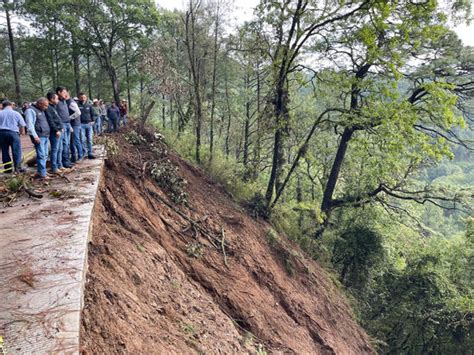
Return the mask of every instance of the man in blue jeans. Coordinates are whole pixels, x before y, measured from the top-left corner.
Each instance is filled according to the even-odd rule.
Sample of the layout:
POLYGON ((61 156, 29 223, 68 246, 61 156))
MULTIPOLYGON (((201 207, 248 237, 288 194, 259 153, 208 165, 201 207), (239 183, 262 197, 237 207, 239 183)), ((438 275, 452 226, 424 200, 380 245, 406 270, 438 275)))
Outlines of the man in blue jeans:
POLYGON ((103 101, 104 100, 99 100, 99 109, 101 120, 101 132, 103 132, 103 125, 107 123, 108 125, 107 110, 106 106, 103 101))
POLYGON ((88 102, 87 97, 84 93, 80 93, 78 105, 81 112, 80 121, 81 119, 81 127, 83 134, 85 138, 83 142, 84 156, 85 156, 87 150, 88 159, 95 159, 92 149, 93 143, 93 131, 95 116, 95 112, 91 104, 88 102))
POLYGON ((50 133, 51 159, 51 170, 53 174, 59 174, 66 172, 62 167, 62 149, 61 140, 60 140, 63 128, 62 121, 57 111, 57 105, 59 101, 58 95, 54 92, 48 92, 47 97, 49 104, 46 113, 47 120, 50 127, 50 133))
POLYGON ((48 101, 44 96, 36 101, 36 103, 31 105, 25 112, 27 129, 36 151, 37 173, 35 177, 43 180, 47 179, 46 163, 48 155, 48 140, 50 133, 50 129, 45 112, 48 108, 48 101))
POLYGON ((94 99, 93 102, 93 108, 95 120, 94 129, 94 133, 97 135, 101 135, 102 133, 102 119, 100 109, 100 103, 98 99, 94 99))
POLYGON ((80 115, 81 117, 81 112, 76 101, 77 97, 72 100, 68 100, 69 104, 69 110, 71 114, 72 140, 71 138, 71 162, 74 163, 83 159, 85 155, 85 148, 82 143, 82 133, 81 122, 80 115))
POLYGON ((13 172, 13 168, 17 172, 24 172, 24 170, 21 166, 22 154, 20 138, 20 132, 24 134, 26 124, 25 123, 21 114, 13 110, 12 103, 7 100, 2 101, 3 108, 0 112, 0 144, 2 151, 2 160, 5 165, 6 172, 13 172), (9 152, 11 146, 13 157, 13 166, 9 165, 11 161, 10 153, 9 152))
POLYGON ((71 119, 74 119, 78 116, 80 116, 80 111, 78 115, 76 112, 72 111, 70 95, 66 87, 60 86, 56 88, 56 94, 58 95, 59 99, 56 109, 58 113, 62 120, 63 128, 62 134, 60 138, 62 149, 62 158, 58 167, 67 169, 72 168, 71 155, 71 146, 70 144, 72 132, 71 119))
POLYGON ((116 105, 115 102, 112 102, 110 107, 107 110, 107 115, 109 123, 108 128, 109 133, 114 132, 114 133, 118 131, 118 123, 120 115, 120 113, 119 109, 116 105))

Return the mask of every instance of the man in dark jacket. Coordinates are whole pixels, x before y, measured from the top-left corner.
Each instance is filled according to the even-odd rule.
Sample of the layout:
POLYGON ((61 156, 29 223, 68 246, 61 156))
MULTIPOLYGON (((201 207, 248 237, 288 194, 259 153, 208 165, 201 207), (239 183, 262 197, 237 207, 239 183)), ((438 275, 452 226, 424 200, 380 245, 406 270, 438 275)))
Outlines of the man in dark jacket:
POLYGON ((81 116, 81 112, 78 106, 77 97, 72 99, 68 96, 67 102, 70 115, 70 123, 72 128, 71 143, 70 147, 71 149, 71 162, 74 163, 83 159, 85 154, 85 148, 82 144, 82 132, 80 116, 81 116))
POLYGON ((117 132, 118 126, 119 116, 120 118, 120 113, 119 109, 116 105, 115 102, 112 102, 110 107, 107 110, 107 115, 109 122, 109 126, 108 128, 109 132, 117 132))
POLYGON ((31 105, 25 112, 27 129, 29 135, 35 147, 36 152, 37 170, 36 178, 47 179, 46 163, 48 155, 48 140, 50 133, 50 128, 45 113, 48 107, 49 103, 46 98, 42 97, 36 101, 36 103, 31 105))
POLYGON ((47 97, 49 104, 46 115, 50 129, 51 160, 51 169, 53 174, 57 174, 65 171, 62 167, 62 147, 60 138, 63 130, 62 120, 57 111, 57 105, 59 102, 59 98, 57 94, 53 92, 48 92, 47 97))
POLYGON ((55 90, 59 98, 59 101, 56 107, 58 113, 62 120, 63 128, 63 132, 60 139, 61 143, 60 144, 62 148, 62 157, 60 167, 68 168, 72 168, 71 155, 71 137, 73 134, 73 129, 71 123, 71 119, 81 115, 70 111, 72 111, 70 95, 66 87, 60 86, 55 90))
POLYGON ((93 143, 93 130, 95 118, 95 112, 91 104, 88 102, 87 97, 84 93, 80 93, 78 105, 81 112, 80 121, 81 119, 81 128, 83 132, 83 149, 87 150, 88 159, 95 159, 92 149, 93 143))

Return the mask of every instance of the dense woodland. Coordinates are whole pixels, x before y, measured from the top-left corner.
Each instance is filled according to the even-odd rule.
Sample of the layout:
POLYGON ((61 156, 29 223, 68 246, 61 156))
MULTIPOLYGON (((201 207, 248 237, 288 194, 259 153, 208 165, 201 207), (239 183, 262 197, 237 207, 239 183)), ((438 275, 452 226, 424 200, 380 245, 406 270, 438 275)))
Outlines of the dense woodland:
POLYGON ((474 48, 464 46, 450 26, 470 20, 470 0, 443 1, 311 0, 260 1, 249 21, 236 25, 231 22, 232 4, 225 0, 190 0, 183 11, 168 11, 147 0, 2 1, 0 44, 0 93, 16 101, 31 101, 58 85, 67 85, 75 95, 79 90, 110 102, 126 98, 137 121, 153 110, 147 121, 160 129, 167 140, 181 155, 201 165, 256 217, 270 219, 277 230, 285 233, 329 270, 351 300, 358 318, 382 354, 468 354, 474 349, 474 153, 474 48))

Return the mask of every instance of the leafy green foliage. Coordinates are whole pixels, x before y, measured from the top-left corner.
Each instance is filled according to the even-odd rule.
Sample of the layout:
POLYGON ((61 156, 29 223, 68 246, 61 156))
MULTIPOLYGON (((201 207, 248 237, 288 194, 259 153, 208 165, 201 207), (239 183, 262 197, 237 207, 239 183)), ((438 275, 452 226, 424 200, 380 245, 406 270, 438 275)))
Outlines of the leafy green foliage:
POLYGON ((124 135, 125 140, 129 143, 133 145, 141 145, 146 144, 146 139, 136 131, 135 130, 131 130, 124 135))
POLYGON ((341 282, 347 287, 357 290, 363 290, 372 277, 371 272, 379 267, 385 258, 385 252, 381 236, 366 227, 358 226, 354 226, 340 236, 335 242, 332 257, 332 262, 339 272, 341 282))
POLYGON ((162 161, 153 163, 150 170, 151 175, 160 187, 161 187, 165 190, 172 201, 176 203, 180 203, 187 204, 187 194, 185 190, 186 184, 187 186, 187 181, 179 176, 177 170, 179 169, 168 160, 162 160, 162 161))

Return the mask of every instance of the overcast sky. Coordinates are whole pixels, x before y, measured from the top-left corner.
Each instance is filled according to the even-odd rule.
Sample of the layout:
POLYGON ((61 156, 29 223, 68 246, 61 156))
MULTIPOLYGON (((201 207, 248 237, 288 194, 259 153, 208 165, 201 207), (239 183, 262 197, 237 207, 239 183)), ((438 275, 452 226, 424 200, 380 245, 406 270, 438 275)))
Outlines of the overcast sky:
MULTIPOLYGON (((259 0, 235 0, 231 14, 228 14, 229 18, 234 20, 237 23, 241 23, 252 18, 254 7, 258 4, 259 0)), ((474 21, 469 26, 465 25, 455 26, 455 30, 466 46, 467 45, 474 46, 474 21)), ((155 0, 157 4, 164 8, 172 10, 175 9, 183 10, 187 1, 185 0, 155 0)), ((6 21, 3 12, 0 12, 0 26, 6 26, 6 21)), ((17 16, 14 16, 13 21, 15 27, 21 23, 25 26, 25 21, 19 20, 17 16)))
MULTIPOLYGON (((236 19, 237 22, 241 23, 251 18, 253 13, 253 8, 258 4, 259 0, 238 0, 234 2, 234 9, 231 16, 236 19)), ((462 40, 464 44, 474 46, 474 21, 470 26, 464 25, 455 27, 455 31, 457 32, 459 36, 462 40)), ((180 10, 184 9, 186 1, 184 0, 156 0, 157 3, 162 7, 172 10, 176 8, 180 10)))

